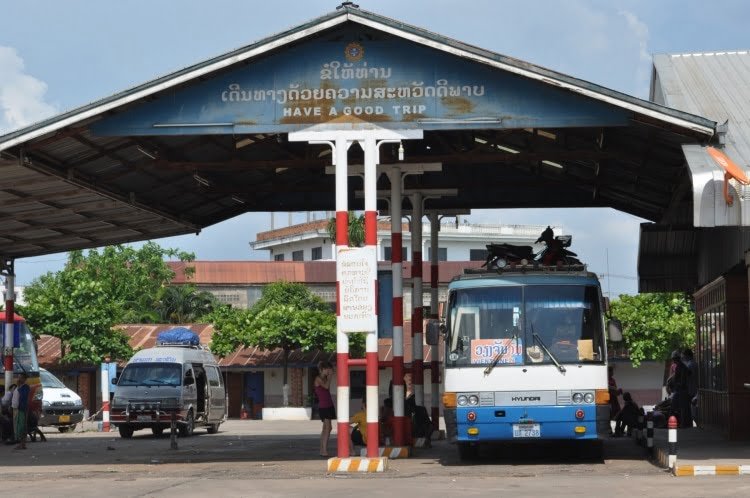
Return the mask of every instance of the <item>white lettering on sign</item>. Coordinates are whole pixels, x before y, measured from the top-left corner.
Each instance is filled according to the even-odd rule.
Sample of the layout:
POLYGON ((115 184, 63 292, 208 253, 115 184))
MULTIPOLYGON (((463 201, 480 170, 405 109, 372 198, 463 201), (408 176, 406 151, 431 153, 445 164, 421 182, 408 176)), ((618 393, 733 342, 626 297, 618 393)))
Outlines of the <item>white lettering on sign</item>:
POLYGON ((376 301, 375 288, 377 277, 377 264, 375 247, 370 247, 360 248, 339 248, 337 254, 337 279, 339 286, 339 330, 346 333, 355 332, 369 332, 377 330, 376 301))

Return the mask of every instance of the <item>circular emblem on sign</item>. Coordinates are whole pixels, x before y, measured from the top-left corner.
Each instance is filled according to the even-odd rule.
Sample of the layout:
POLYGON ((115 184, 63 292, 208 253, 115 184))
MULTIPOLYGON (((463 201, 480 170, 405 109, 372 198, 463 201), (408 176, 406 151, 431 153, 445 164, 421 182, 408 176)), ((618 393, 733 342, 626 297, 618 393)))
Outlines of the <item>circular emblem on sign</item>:
POLYGON ((358 62, 363 58, 364 54, 364 48, 358 42, 353 42, 348 44, 345 48, 345 55, 346 59, 350 62, 358 62))

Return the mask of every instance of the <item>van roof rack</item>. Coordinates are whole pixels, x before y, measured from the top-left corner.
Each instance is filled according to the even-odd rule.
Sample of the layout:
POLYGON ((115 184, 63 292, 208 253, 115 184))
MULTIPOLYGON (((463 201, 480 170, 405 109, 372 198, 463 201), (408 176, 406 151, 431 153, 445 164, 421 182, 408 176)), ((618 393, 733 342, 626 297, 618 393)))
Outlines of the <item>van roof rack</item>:
POLYGON ((511 263, 504 267, 497 267, 489 268, 485 267, 477 268, 468 268, 464 269, 464 274, 469 275, 505 274, 512 273, 516 274, 521 273, 574 273, 587 272, 587 266, 584 264, 568 264, 544 265, 534 262, 523 265, 511 263))
POLYGON ((206 345, 202 344, 194 345, 196 344, 191 344, 183 342, 160 342, 156 341, 155 347, 179 347, 184 348, 197 349, 209 351, 209 349, 206 345))

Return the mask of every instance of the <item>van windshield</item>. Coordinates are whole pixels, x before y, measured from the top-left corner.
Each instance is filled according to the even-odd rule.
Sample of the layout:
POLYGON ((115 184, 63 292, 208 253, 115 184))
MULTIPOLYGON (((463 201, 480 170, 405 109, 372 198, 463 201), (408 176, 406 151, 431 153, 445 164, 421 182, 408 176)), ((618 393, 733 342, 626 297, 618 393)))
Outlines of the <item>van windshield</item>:
POLYGON ((66 387, 59 379, 49 372, 45 370, 41 370, 40 373, 42 386, 45 388, 57 388, 61 389, 66 387))
POLYGON ((125 368, 117 383, 118 386, 136 386, 140 385, 153 386, 177 386, 181 385, 182 368, 180 364, 174 363, 132 363, 125 368))

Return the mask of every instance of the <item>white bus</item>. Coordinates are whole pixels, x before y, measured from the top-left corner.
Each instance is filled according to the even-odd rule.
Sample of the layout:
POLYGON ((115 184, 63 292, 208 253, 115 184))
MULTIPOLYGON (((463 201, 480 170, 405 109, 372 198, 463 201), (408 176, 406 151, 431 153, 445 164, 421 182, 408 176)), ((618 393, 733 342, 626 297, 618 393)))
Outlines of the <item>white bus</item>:
POLYGON ((512 271, 492 271, 458 276, 450 283, 444 330, 445 336, 444 414, 449 439, 457 444, 462 459, 475 457, 482 442, 528 440, 573 440, 596 441, 609 433, 609 404, 604 309, 599 280, 579 265, 575 271, 544 267, 529 267, 512 271))

